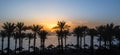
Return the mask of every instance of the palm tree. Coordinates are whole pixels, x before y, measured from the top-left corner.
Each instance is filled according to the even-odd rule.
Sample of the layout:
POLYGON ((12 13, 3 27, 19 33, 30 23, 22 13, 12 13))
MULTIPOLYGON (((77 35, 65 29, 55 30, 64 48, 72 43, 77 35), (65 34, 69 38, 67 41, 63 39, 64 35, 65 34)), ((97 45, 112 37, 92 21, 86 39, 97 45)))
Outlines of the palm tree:
POLYGON ((82 38, 81 38, 83 35, 83 30, 81 26, 77 26, 79 27, 74 28, 73 33, 77 38, 76 41, 77 39, 77 46, 78 48, 81 47, 82 43, 82 38), (80 40, 80 44, 79 42, 80 40), (79 40, 79 38, 80 38, 80 39, 79 40))
POLYGON ((85 38, 87 34, 88 28, 87 26, 82 26, 82 31, 84 42, 84 49, 85 47, 85 38))
POLYGON ((119 45, 119 52, 120 50, 120 26, 116 26, 114 30, 115 30, 115 36, 116 38, 119 42, 118 47, 119 45))
POLYGON ((1 30, 0 34, 2 38, 1 42, 3 43, 1 45, 3 46, 1 47, 2 53, 0 54, 3 54, 3 49, 4 43, 4 39, 6 36, 6 32, 2 30, 1 30))
POLYGON ((115 34, 113 33, 115 33, 114 28, 115 30, 115 27, 113 23, 109 24, 108 24, 104 26, 104 30, 105 28, 104 33, 104 37, 101 38, 105 41, 105 46, 107 41, 109 44, 109 48, 111 48, 113 38, 115 34))
POLYGON ((88 31, 88 35, 90 35, 91 39, 90 43, 91 41, 91 47, 90 45, 91 51, 91 55, 94 55, 94 44, 93 39, 94 41, 94 36, 98 35, 97 34, 97 31, 94 29, 89 29, 88 31))
POLYGON ((67 29, 71 26, 66 25, 66 22, 64 21, 58 21, 57 26, 52 28, 54 29, 58 29, 60 32, 61 45, 62 51, 63 49, 63 30, 67 29))
POLYGON ((10 45, 10 38, 13 32, 16 27, 14 23, 11 23, 8 22, 4 23, 4 25, 2 27, 5 31, 7 35, 8 39, 8 47, 7 51, 8 55, 11 53, 9 53, 10 45))
POLYGON ((65 45, 64 43, 65 47, 66 47, 66 39, 69 34, 70 36, 69 30, 68 28, 68 30, 64 30, 63 33, 64 38, 65 42, 64 41, 65 45))
POLYGON ((59 30, 56 30, 56 32, 58 40, 58 46, 62 45, 60 43, 60 36, 61 34, 59 30))
POLYGON ((21 43, 20 47, 20 51, 22 51, 23 45, 23 39, 28 36, 25 35, 27 34, 22 32, 21 35, 20 39, 21 39, 20 43, 21 43))
POLYGON ((101 43, 103 35, 104 37, 104 32, 105 30, 103 25, 96 27, 97 33, 98 38, 99 37, 98 41, 99 39, 99 46, 101 49, 101 43))
POLYGON ((22 39, 22 31, 25 31, 27 29, 23 22, 18 22, 16 25, 16 33, 17 31, 19 35, 19 50, 21 53, 22 49, 21 51, 20 49, 22 46, 22 42, 21 44, 22 40, 21 37, 22 39))
POLYGON ((38 32, 39 37, 41 42, 41 46, 44 51, 45 44, 45 40, 47 37, 48 32, 44 30, 42 30, 38 32))
POLYGON ((28 48, 29 53, 30 51, 30 47, 31 41, 30 40, 34 38, 32 33, 27 33, 27 38, 29 39, 28 44, 29 42, 28 48))
POLYGON ((38 25, 32 25, 34 26, 30 26, 30 28, 34 33, 34 53, 35 55, 35 50, 36 40, 36 36, 37 32, 39 32, 42 28, 42 26, 38 25))
POLYGON ((16 32, 12 35, 14 35, 15 43, 15 53, 16 55, 17 43, 17 39, 19 38, 19 34, 20 33, 16 32))

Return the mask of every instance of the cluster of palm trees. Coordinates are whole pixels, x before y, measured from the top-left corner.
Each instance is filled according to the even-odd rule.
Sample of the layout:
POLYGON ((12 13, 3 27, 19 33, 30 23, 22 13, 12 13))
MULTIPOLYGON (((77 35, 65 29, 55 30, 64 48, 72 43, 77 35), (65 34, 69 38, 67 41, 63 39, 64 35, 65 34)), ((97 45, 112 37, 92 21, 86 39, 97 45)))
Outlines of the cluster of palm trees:
MULTIPOLYGON (((34 39, 34 50, 35 52, 36 39, 36 35, 38 35, 39 36, 41 40, 41 44, 44 49, 44 47, 45 43, 44 45, 46 37, 48 33, 47 31, 43 30, 43 27, 39 25, 27 26, 25 26, 23 22, 18 22, 17 24, 8 22, 5 23, 4 23, 3 27, 2 25, 3 30, 1 30, 0 34, 2 38, 2 54, 3 52, 3 47, 4 43, 3 45, 4 41, 4 38, 7 37, 8 38, 7 42, 8 40, 7 44, 8 42, 7 51, 8 55, 10 54, 10 38, 13 37, 14 37, 15 41, 15 51, 17 48, 17 40, 19 40, 19 48, 18 49, 20 53, 22 51, 23 39, 24 38, 28 38, 29 40, 29 44, 29 48, 28 48, 30 52, 30 43, 31 41, 30 40, 33 39, 34 39), (25 32, 26 30, 33 31, 31 33, 27 33, 25 32)), ((16 51, 15 52, 16 54, 16 51)))
MULTIPOLYGON (((58 41, 58 43, 59 49, 64 50, 64 46, 65 47, 68 45, 66 44, 67 36, 68 36, 72 34, 75 36, 76 36, 76 44, 77 42, 76 47, 78 49, 82 49, 82 39, 83 37, 84 48, 85 50, 85 43, 86 45, 85 38, 86 36, 90 36, 91 37, 90 44, 90 48, 92 51, 93 53, 94 49, 94 37, 98 37, 99 43, 99 48, 105 47, 103 48, 111 49, 113 44, 113 40, 116 39, 119 41, 119 45, 118 45, 120 48, 120 26, 118 25, 114 25, 113 23, 104 25, 101 25, 94 28, 89 28, 86 26, 78 26, 74 28, 72 32, 69 31, 70 26, 65 23, 67 22, 63 21, 58 21, 57 26, 53 27, 53 29, 57 30, 55 31, 57 35, 58 41), (102 43, 100 42, 104 42, 104 46, 102 43)), ((33 43, 34 49, 34 54, 36 50, 35 46, 36 48, 36 36, 38 35, 40 39, 40 45, 41 43, 40 49, 41 47, 44 51, 45 45, 45 41, 47 37, 48 32, 42 28, 44 27, 39 25, 27 26, 23 24, 25 23, 21 22, 16 23, 18 24, 7 22, 5 23, 4 23, 3 27, 2 25, 3 31, 2 29, 0 33, 2 41, 1 47, 2 47, 1 49, 3 53, 4 48, 3 50, 4 45, 3 47, 4 43, 4 38, 6 37, 8 38, 7 42, 8 40, 7 44, 8 42, 7 51, 8 55, 9 55, 10 51, 10 38, 13 37, 14 37, 15 41, 15 49, 17 49, 17 40, 19 40, 19 52, 22 52, 23 38, 28 38, 29 42, 28 40, 29 44, 28 51, 30 51, 30 47, 31 39, 35 40, 34 41, 34 45, 33 43), (26 30, 31 31, 33 32, 26 32, 26 30)), ((15 52, 16 54, 16 51, 15 52)))

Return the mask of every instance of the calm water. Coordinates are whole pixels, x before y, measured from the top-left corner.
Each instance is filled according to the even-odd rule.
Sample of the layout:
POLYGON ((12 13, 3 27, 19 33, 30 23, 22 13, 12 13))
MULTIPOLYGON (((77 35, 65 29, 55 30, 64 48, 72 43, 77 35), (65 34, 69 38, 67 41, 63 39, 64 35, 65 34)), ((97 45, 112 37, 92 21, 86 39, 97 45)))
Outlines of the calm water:
MULTIPOLYGON (((55 45, 54 46, 58 45, 58 43, 57 36, 53 35, 49 36, 48 35, 45 43, 46 47, 50 45, 51 44, 55 45)), ((75 46, 76 42, 76 37, 72 36, 68 36, 67 40, 67 44, 74 44, 75 46)), ((23 40, 23 46, 24 50, 28 49, 28 39, 26 38, 24 39, 23 40)), ((15 45, 15 41, 12 37, 10 40, 11 40, 10 44, 10 48, 13 49, 14 49, 15 45)), ((88 36, 86 36, 86 44, 90 45, 90 37, 88 36)), ((39 47, 40 45, 40 40, 37 36, 36 42, 36 46, 39 47)), ((99 42, 97 41, 97 37, 94 37, 94 45, 99 45, 99 42)), ((4 48, 8 47, 7 46, 7 38, 5 38, 4 44, 4 48)), ((116 40, 112 41, 115 43, 113 44, 117 44, 117 41, 116 40)), ((31 47, 33 44, 33 38, 31 41, 31 47)), ((0 39, 0 50, 1 48, 1 37, 0 39)), ((18 48, 18 43, 17 46, 18 48)), ((82 42, 83 42, 83 41, 82 40, 82 42)), ((82 45, 83 45, 83 44, 82 43, 82 45)))

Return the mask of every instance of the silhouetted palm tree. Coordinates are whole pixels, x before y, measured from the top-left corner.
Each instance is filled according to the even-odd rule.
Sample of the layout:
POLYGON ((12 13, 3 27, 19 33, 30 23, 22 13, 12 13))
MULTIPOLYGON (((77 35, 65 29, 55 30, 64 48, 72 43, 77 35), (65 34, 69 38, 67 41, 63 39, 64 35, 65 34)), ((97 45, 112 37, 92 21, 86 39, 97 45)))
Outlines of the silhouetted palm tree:
POLYGON ((96 27, 97 33, 98 38, 99 37, 98 41, 99 39, 99 46, 101 49, 101 45, 102 37, 104 37, 104 34, 105 30, 103 25, 96 27))
POLYGON ((114 30, 116 31, 114 33, 116 38, 119 42, 118 44, 119 48, 119 52, 120 52, 120 26, 116 26, 114 30))
POLYGON ((3 54, 3 50, 4 46, 3 48, 4 44, 4 39, 6 36, 6 32, 2 30, 1 29, 0 35, 2 38, 1 42, 2 42, 1 46, 2 45, 1 49, 2 53, 0 54, 3 54))
POLYGON ((65 44, 64 44, 66 48, 66 39, 69 34, 70 36, 69 29, 68 30, 64 30, 63 33, 64 39, 65 43, 64 41, 65 44))
POLYGON ((9 49, 10 51, 10 38, 15 28, 16 28, 14 23, 11 23, 8 22, 4 23, 4 25, 2 27, 5 31, 7 35, 8 39, 8 47, 7 51, 8 55, 10 54, 9 49))
POLYGON ((94 41, 93 43, 94 39, 94 35, 95 37, 97 35, 97 31, 94 29, 90 29, 88 30, 88 34, 91 38, 91 42, 90 40, 91 46, 90 47, 91 51, 91 55, 94 55, 94 41))
POLYGON ((60 36, 61 34, 59 30, 56 30, 56 32, 58 40, 58 46, 62 45, 60 43, 60 36))
POLYGON ((22 50, 19 51, 22 51, 23 45, 23 40, 26 36, 27 37, 26 33, 22 32, 21 35, 20 39, 21 39, 20 43, 21 43, 20 49, 22 50))
POLYGON ((42 26, 38 25, 34 25, 29 28, 34 32, 34 55, 35 53, 35 49, 36 45, 35 47, 36 43, 36 36, 37 32, 39 32, 42 28, 42 26))
POLYGON ((78 48, 82 46, 82 42, 83 32, 82 26, 77 26, 79 27, 74 28, 73 33, 77 38, 76 41, 77 39, 77 46, 78 48), (79 42, 80 40, 80 44, 79 42), (80 38, 80 39, 79 40, 79 38, 80 38))
POLYGON ((22 40, 22 31, 25 31, 27 28, 24 24, 23 22, 18 22, 16 25, 16 33, 17 31, 19 35, 19 50, 21 53, 22 49, 21 51, 20 49, 22 46, 22 42, 21 44, 22 40))
POLYGON ((66 25, 66 22, 64 21, 58 21, 57 26, 52 29, 58 29, 59 30, 61 34, 60 33, 61 45, 63 51, 63 32, 64 30, 69 28, 71 26, 66 25))
POLYGON ((41 46, 44 51, 45 44, 45 40, 47 37, 48 32, 44 30, 42 30, 38 32, 39 37, 41 42, 41 46))
POLYGON ((31 41, 29 41, 35 37, 32 36, 35 36, 31 33, 27 33, 27 38, 29 39, 28 44, 28 50, 30 53, 30 47, 31 41))
POLYGON ((19 38, 19 34, 20 33, 16 32, 13 34, 15 41, 15 53, 16 55, 17 45, 17 39, 19 38))
POLYGON ((85 40, 85 38, 87 34, 88 28, 87 26, 82 26, 82 31, 83 31, 82 35, 83 33, 84 45, 84 49, 85 47, 85 43, 86 45, 85 40))
POLYGON ((115 27, 113 23, 109 24, 108 24, 104 26, 104 30, 105 28, 104 33, 104 37, 101 38, 105 41, 105 46, 107 41, 109 44, 109 48, 111 48, 113 38, 115 34, 114 33, 114 29, 115 27))

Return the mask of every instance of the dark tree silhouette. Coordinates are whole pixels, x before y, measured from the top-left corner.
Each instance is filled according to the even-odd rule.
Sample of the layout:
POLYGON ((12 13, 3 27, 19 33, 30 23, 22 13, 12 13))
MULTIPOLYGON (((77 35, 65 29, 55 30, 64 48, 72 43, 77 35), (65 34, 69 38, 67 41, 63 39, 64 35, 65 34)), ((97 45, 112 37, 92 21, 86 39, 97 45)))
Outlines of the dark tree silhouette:
POLYGON ((35 49, 36 45, 35 47, 36 43, 36 36, 37 32, 39 32, 42 28, 42 26, 38 25, 32 25, 34 26, 30 26, 30 28, 34 33, 34 55, 35 53, 35 49))
POLYGON ((48 32, 44 30, 42 30, 38 32, 39 37, 41 42, 41 46, 44 51, 45 45, 45 41, 47 37, 48 32))
POLYGON ((115 32, 114 33, 116 38, 119 42, 118 45, 119 47, 118 48, 119 50, 118 51, 120 55, 120 26, 115 26, 114 30, 115 32))
POLYGON ((25 31, 27 28, 24 24, 23 22, 18 22, 16 25, 16 33, 17 31, 19 35, 19 50, 21 53, 22 49, 21 51, 20 48, 22 48, 22 40, 23 36, 22 35, 22 31, 25 31))
POLYGON ((64 40, 65 42, 64 43, 66 49, 66 40, 68 35, 70 35, 69 30, 68 28, 68 30, 64 30, 63 32, 64 40))
POLYGON ((2 38, 1 42, 2 42, 1 46, 2 45, 1 49, 2 53, 0 54, 3 54, 4 50, 3 52, 4 43, 4 39, 6 36, 6 32, 2 30, 1 29, 0 35, 2 38))
POLYGON ((20 33, 17 32, 13 33, 13 34, 15 41, 15 53, 16 55, 17 45, 17 39, 19 38, 19 34, 20 33))
POLYGON ((30 40, 34 38, 33 34, 31 33, 27 33, 27 37, 29 41, 28 42, 28 50, 30 53, 30 47, 31 41, 30 40))
POLYGON ((85 44, 85 38, 87 34, 88 28, 87 26, 82 26, 82 31, 84 42, 84 48, 85 50, 85 46, 86 42, 85 44))
MULTIPOLYGON (((58 40, 58 46, 62 45, 60 44, 61 40, 60 42, 60 36, 61 34, 59 30, 56 30, 56 32, 58 40)), ((60 48, 59 47, 59 49, 60 49, 60 48)))
POLYGON ((97 33, 98 38, 99 36, 98 42, 99 40, 99 46, 101 49, 101 45, 102 37, 104 37, 104 32, 105 30, 103 25, 96 27, 97 33))
POLYGON ((91 42, 90 50, 91 48, 91 55, 94 55, 94 36, 98 35, 97 34, 97 31, 94 29, 89 29, 88 31, 88 35, 90 35, 91 39, 90 44, 91 42))
POLYGON ((83 26, 79 26, 75 28, 74 27, 73 34, 78 37, 77 38, 76 41, 77 39, 77 47, 80 48, 78 47, 82 48, 82 37, 83 37, 85 32, 84 31, 84 27, 83 26), (80 40, 80 44, 79 42, 80 40), (80 39, 79 40, 79 38, 80 38, 80 39))
POLYGON ((8 22, 4 23, 4 25, 2 27, 5 31, 7 35, 8 39, 8 47, 7 51, 8 55, 10 55, 10 50, 9 52, 10 48, 10 38, 15 29, 16 28, 14 23, 11 23, 8 22))
POLYGON ((63 49, 63 32, 64 30, 69 28, 71 26, 66 25, 66 22, 64 21, 58 21, 57 26, 53 27, 53 29, 55 29, 59 30, 60 34, 61 44, 62 51, 63 49))
POLYGON ((102 35, 105 35, 101 38, 105 41, 105 47, 107 42, 109 43, 109 48, 111 48, 113 38, 115 34, 113 33, 115 33, 114 28, 115 30, 115 27, 113 23, 110 24, 104 25, 104 34, 102 35))

